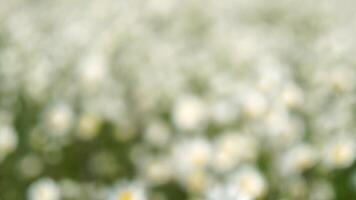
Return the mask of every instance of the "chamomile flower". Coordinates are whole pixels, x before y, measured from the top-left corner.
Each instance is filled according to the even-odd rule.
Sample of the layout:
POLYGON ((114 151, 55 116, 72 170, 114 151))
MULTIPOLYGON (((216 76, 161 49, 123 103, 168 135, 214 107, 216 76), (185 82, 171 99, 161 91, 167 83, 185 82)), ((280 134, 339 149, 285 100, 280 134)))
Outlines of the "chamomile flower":
POLYGON ((249 92, 244 96, 242 108, 247 117, 254 119, 262 117, 266 112, 268 108, 268 103, 266 97, 261 93, 257 91, 253 91, 253 90, 249 92))
POLYGON ((350 166, 354 162, 355 158, 355 148, 356 148, 354 140, 352 138, 342 137, 343 138, 339 138, 333 139, 327 144, 326 145, 323 152, 323 156, 325 164, 329 167, 334 168, 346 168, 350 166))
POLYGON ((249 161, 254 160, 257 156, 258 151, 256 139, 252 136, 247 134, 235 132, 226 132, 218 137, 214 148, 213 155, 213 160, 212 165, 215 170, 219 172, 226 172, 234 168, 235 166, 243 161, 249 161), (245 150, 248 149, 248 151, 245 150))
POLYGON ((120 182, 113 188, 108 197, 107 200, 145 200, 147 199, 144 187, 142 186, 144 185, 135 182, 129 183, 131 182, 120 182))
POLYGON ((287 174, 293 173, 300 173, 314 166, 317 160, 317 156, 316 151, 311 145, 305 144, 297 144, 289 149, 286 153, 285 152, 281 161, 281 171, 287 174))
POLYGON ((252 200, 249 197, 241 193, 237 188, 232 185, 221 184, 221 185, 214 186, 211 190, 207 191, 206 199, 209 200, 222 200, 220 199, 229 200, 252 200))
POLYGON ((59 187, 55 181, 49 178, 42 178, 33 183, 32 184, 29 188, 27 196, 29 200, 60 200, 61 198, 61 192, 59 187))
POLYGON ((107 74, 105 60, 102 56, 96 55, 93 56, 89 56, 88 58, 83 59, 79 72, 80 79, 84 87, 88 90, 90 90, 97 89, 99 85, 103 82, 107 74))
POLYGON ((45 116, 46 118, 46 124, 52 136, 59 137, 66 135, 71 127, 73 122, 73 112, 70 106, 66 104, 62 103, 63 104, 58 104, 53 106, 49 108, 45 116))
POLYGON ((184 173, 198 169, 203 169, 207 167, 211 159, 212 147, 210 143, 207 139, 203 138, 193 138, 191 139, 187 139, 180 142, 176 144, 173 148, 173 153, 172 157, 175 164, 175 167, 179 172, 184 173))
POLYGON ((265 179, 262 174, 258 170, 251 166, 245 166, 240 168, 231 176, 228 184, 232 186, 237 190, 236 192, 241 194, 251 199, 255 199, 263 197, 266 194, 267 190, 267 184, 265 179))
POLYGON ((84 140, 89 140, 94 138, 98 133, 100 129, 101 123, 101 121, 97 116, 89 114, 84 114, 86 115, 81 116, 79 120, 78 129, 78 137, 84 140))
POLYGON ((195 96, 185 96, 180 98, 179 98, 175 104, 172 113, 173 111, 173 116, 172 116, 174 124, 179 128, 185 130, 190 130, 199 128, 202 124, 204 120, 207 116, 206 111, 205 104, 203 100, 195 96))

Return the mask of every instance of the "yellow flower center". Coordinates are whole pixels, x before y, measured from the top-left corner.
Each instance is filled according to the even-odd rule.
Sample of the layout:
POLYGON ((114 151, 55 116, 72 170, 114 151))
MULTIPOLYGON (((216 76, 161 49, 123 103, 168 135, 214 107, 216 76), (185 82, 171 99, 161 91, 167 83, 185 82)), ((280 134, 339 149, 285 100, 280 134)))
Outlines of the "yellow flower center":
POLYGON ((121 194, 120 195, 118 199, 119 200, 133 200, 133 196, 131 192, 130 191, 126 191, 121 194))

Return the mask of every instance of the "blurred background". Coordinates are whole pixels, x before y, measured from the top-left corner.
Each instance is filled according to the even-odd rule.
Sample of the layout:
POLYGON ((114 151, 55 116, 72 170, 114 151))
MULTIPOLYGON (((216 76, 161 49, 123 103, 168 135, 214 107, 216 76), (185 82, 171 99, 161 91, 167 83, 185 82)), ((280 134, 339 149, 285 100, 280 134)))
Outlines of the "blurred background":
POLYGON ((355 134, 356 72, 355 2, 350 0, 333 1, 329 0, 300 1, 284 0, 97 0, 0 0, 0 200, 272 200, 356 200, 356 147, 355 134))

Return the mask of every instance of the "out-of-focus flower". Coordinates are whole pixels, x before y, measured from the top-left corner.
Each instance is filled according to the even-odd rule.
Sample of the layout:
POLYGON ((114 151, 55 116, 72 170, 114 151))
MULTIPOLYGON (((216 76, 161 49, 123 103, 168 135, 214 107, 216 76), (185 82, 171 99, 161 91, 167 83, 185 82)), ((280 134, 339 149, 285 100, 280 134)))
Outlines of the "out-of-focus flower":
POLYGON ((172 179, 171 178, 173 174, 172 165, 170 161, 166 158, 152 158, 154 159, 148 161, 143 165, 144 175, 148 180, 149 181, 154 184, 162 184, 167 182, 172 179))
POLYGON ((300 173, 310 168, 316 164, 317 158, 316 152, 311 145, 305 144, 297 144, 292 147, 286 152, 283 155, 283 157, 280 162, 281 162, 281 171, 284 173, 289 174, 300 173))
POLYGON ((166 123, 162 121, 155 120, 151 122, 149 122, 149 123, 144 134, 144 138, 147 143, 152 145, 155 146, 162 147, 168 144, 171 135, 171 131, 166 123))
POLYGON ((43 179, 38 180, 31 185, 28 191, 28 192, 27 196, 29 200, 60 200, 61 198, 61 192, 59 187, 56 182, 55 182, 51 179, 47 178, 43 178, 43 179))
POLYGON ((229 179, 230 179, 228 183, 229 185, 234 187, 237 191, 236 192, 247 197, 251 199, 261 198, 262 197, 266 194, 267 190, 267 184, 264 177, 263 176, 258 170, 253 167, 248 166, 244 166, 237 170, 229 179))
POLYGON ((73 123, 73 112, 71 108, 66 104, 59 104, 49 108, 49 109, 46 114, 46 120, 47 124, 46 124, 49 129, 49 133, 55 137, 61 137, 66 135, 71 127, 73 123))
POLYGON ((179 172, 184 174, 190 171, 194 171, 197 169, 203 169, 207 167, 211 159, 212 147, 208 140, 204 138, 190 138, 192 139, 187 139, 176 144, 173 148, 173 162, 175 163, 175 167, 179 172))
POLYGON ((354 79, 353 81, 354 72, 348 69, 349 68, 343 68, 341 67, 330 71, 328 76, 329 78, 328 80, 330 85, 333 90, 342 92, 346 91, 350 91, 354 86, 354 79))
POLYGON ((247 134, 232 132, 227 132, 220 135, 217 139, 213 153, 213 159, 212 164, 214 169, 215 169, 219 172, 226 172, 234 168, 238 164, 243 161, 251 161, 256 159, 258 151, 257 143, 256 139, 252 136, 247 134))
POLYGON ((44 166, 43 162, 39 156, 30 154, 30 155, 25 156, 19 163, 19 169, 22 174, 27 178, 33 178, 39 175, 43 170, 44 166))
POLYGON ((260 62, 258 70, 260 78, 257 82, 257 88, 263 92, 267 94, 269 94, 274 93, 280 89, 283 82, 285 78, 285 75, 280 68, 281 68, 280 64, 274 63, 272 63, 277 61, 266 61, 267 60, 260 62))
POLYGON ((268 104, 266 99, 264 95, 261 93, 260 92, 251 90, 251 91, 247 93, 243 100, 243 106, 242 108, 245 113, 249 118, 254 119, 261 117, 265 114, 268 108, 268 104))
POLYGON ((288 107, 292 108, 299 107, 303 104, 304 100, 304 95, 301 89, 297 85, 293 84, 287 84, 283 89, 281 95, 282 100, 288 107))
POLYGON ((13 127, 5 125, 1 126, 0 127, 0 161, 6 156, 10 153, 12 153, 17 147, 18 142, 18 138, 16 133, 13 127))
POLYGON ((201 170, 196 170, 194 171, 190 171, 185 174, 181 175, 178 179, 183 186, 187 189, 187 191, 194 193, 201 193, 208 189, 214 180, 212 179, 211 174, 208 173, 208 172, 201 170))
POLYGON ((89 140, 95 138, 99 131, 101 124, 101 122, 99 118, 94 115, 88 114, 84 114, 86 115, 81 116, 79 120, 78 129, 78 137, 84 140, 89 140))
POLYGON ((144 187, 143 188, 142 184, 134 182, 130 183, 121 182, 114 186, 107 199, 110 200, 145 200, 147 199, 144 187))
POLYGON ((263 133, 267 135, 271 143, 275 145, 282 146, 287 146, 300 140, 301 140, 304 134, 304 127, 303 123, 298 118, 294 118, 286 108, 277 106, 270 111, 263 120, 264 124, 263 125, 264 128, 263 133))
POLYGON ((220 100, 216 102, 213 102, 211 106, 209 107, 210 109, 210 113, 212 120, 218 124, 223 125, 229 124, 230 123, 237 119, 239 115, 239 110, 238 106, 231 102, 227 100, 220 100))
POLYGON ((222 200, 220 199, 229 200, 251 200, 251 198, 239 192, 239 190, 235 188, 231 185, 220 185, 216 186, 207 192, 206 199, 209 200, 222 200))
POLYGON ((79 71, 78 71, 80 79, 82 83, 84 88, 88 90, 95 90, 99 88, 98 86, 100 86, 107 77, 107 65, 103 57, 98 55, 95 55, 84 59, 79 71))
POLYGON ((172 112, 173 112, 173 121, 178 128, 185 130, 190 130, 195 129, 202 125, 203 121, 207 116, 206 111, 207 111, 204 103, 203 100, 198 98, 199 97, 191 96, 186 96, 177 100, 172 112))
POLYGON ((327 143, 323 152, 323 159, 325 163, 328 167, 335 168, 344 168, 348 167, 352 164, 355 159, 356 154, 355 153, 355 143, 353 139, 349 138, 345 137, 347 138, 333 138, 328 144, 327 143))

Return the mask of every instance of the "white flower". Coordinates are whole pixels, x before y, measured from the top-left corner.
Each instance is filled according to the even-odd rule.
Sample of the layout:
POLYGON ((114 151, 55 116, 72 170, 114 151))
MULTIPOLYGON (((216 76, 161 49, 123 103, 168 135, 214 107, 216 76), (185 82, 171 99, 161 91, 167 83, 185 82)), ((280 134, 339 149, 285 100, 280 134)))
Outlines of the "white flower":
POLYGON ((236 189, 238 193, 242 194, 247 197, 253 199, 259 198, 263 196, 267 191, 267 184, 264 178, 260 172, 258 170, 251 166, 246 166, 237 170, 232 176, 228 184, 231 184, 232 187, 236 189))
POLYGON ((146 197, 145 190, 141 184, 133 182, 134 183, 130 183, 120 182, 122 183, 118 183, 110 193, 107 200, 144 200, 148 199, 146 197))
POLYGON ((26 75, 26 83, 25 88, 29 95, 37 100, 46 95, 48 94, 44 93, 47 91, 48 87, 50 84, 50 82, 55 74, 51 74, 53 69, 50 65, 48 61, 49 60, 43 59, 45 60, 41 60, 37 61, 36 67, 33 67, 26 75))
POLYGON ((216 122, 220 124, 225 124, 231 122, 236 119, 239 113, 237 106, 230 102, 225 100, 220 100, 216 102, 215 102, 210 106, 210 110, 211 118, 216 122))
POLYGON ((307 144, 297 144, 290 149, 284 154, 282 159, 281 162, 281 171, 285 173, 298 173, 302 172, 307 169, 311 168, 316 162, 316 152, 313 148, 313 147, 307 144))
POLYGON ((263 120, 264 133, 266 133, 269 138, 274 145, 283 146, 287 146, 294 142, 295 142, 301 139, 304 133, 304 125, 301 120, 297 118, 293 118, 293 117, 285 108, 281 106, 277 106, 276 108, 270 110, 266 116, 263 120))
POLYGON ((356 148, 354 140, 351 136, 351 138, 346 137, 344 138, 331 138, 331 140, 325 147, 323 157, 326 165, 332 168, 345 168, 351 166, 355 159, 356 153, 356 148))
POLYGON ((163 158, 164 159, 154 159, 145 164, 144 168, 145 172, 145 176, 152 182, 156 184, 161 184, 166 182, 171 178, 172 174, 172 167, 169 161, 168 160, 163 158))
POLYGON ((233 185, 219 185, 212 188, 212 189, 207 191, 206 200, 250 200, 252 199, 243 194, 233 185))
POLYGON ((186 96, 177 100, 176 104, 174 105, 173 112, 173 121, 178 128, 185 129, 189 130, 199 128, 206 117, 206 109, 203 101, 197 97, 193 96, 186 96))
POLYGON ((46 178, 44 178, 37 181, 31 185, 28 191, 28 195, 27 195, 29 200, 60 200, 61 198, 61 193, 59 188, 56 182, 55 183, 52 179, 46 178))
POLYGON ((269 64, 268 63, 266 67, 266 63, 262 63, 262 66, 258 68, 259 72, 260 78, 257 83, 257 85, 258 89, 266 93, 270 93, 276 91, 278 91, 280 87, 284 80, 284 75, 279 68, 273 65, 269 64))
POLYGON ((343 92, 345 91, 349 91, 353 88, 354 84, 354 73, 350 69, 343 67, 339 67, 341 68, 337 68, 329 72, 329 75, 327 75, 327 78, 332 89, 343 92))
POLYGON ((18 139, 17 135, 15 131, 12 127, 8 126, 1 126, 0 129, 0 160, 8 154, 12 152, 16 149, 18 143, 18 139))
POLYGON ((289 84, 283 88, 281 95, 282 100, 287 106, 292 108, 296 107, 301 106, 304 101, 304 98, 302 90, 296 85, 293 84, 289 84))
POLYGON ((185 173, 189 171, 193 171, 197 169, 204 169, 208 165, 211 158, 212 149, 211 145, 207 139, 203 138, 190 138, 192 139, 187 139, 177 144, 173 147, 173 163, 176 163, 175 166, 180 172, 185 173))
POLYGON ((54 136, 62 136, 68 133, 69 129, 70 129, 73 122, 73 112, 69 106, 65 104, 59 104, 49 109, 49 110, 46 116, 47 123, 48 129, 49 127, 51 134, 52 132, 54 136))
POLYGON ((149 123, 147 128, 144 134, 144 138, 146 142, 155 146, 159 146, 161 147, 167 144, 168 143, 170 138, 169 138, 171 134, 169 128, 166 123, 165 123, 161 121, 154 121, 149 123))
POLYGON ((194 170, 196 171, 191 171, 186 173, 186 174, 180 176, 178 179, 187 189, 190 192, 195 193, 199 193, 204 191, 208 189, 213 181, 211 175, 207 171, 201 170, 194 170))
POLYGON ((89 90, 97 89, 97 86, 104 81, 106 76, 107 76, 106 65, 105 60, 100 56, 96 55, 88 58, 84 59, 79 71, 80 75, 80 79, 85 88, 89 90))
POLYGON ((100 119, 96 116, 94 115, 86 114, 80 117, 82 118, 79 119, 78 130, 78 137, 82 138, 80 139, 88 140, 92 139, 97 135, 100 128, 101 123, 100 119))
POLYGON ((225 172, 230 170, 242 161, 247 160, 252 160, 256 158, 258 152, 257 143, 256 139, 251 135, 232 132, 227 132, 218 137, 215 146, 213 154, 213 160, 212 164, 215 169, 220 172, 225 172))
POLYGON ((315 82, 317 85, 319 91, 321 88, 326 86, 327 89, 332 91, 335 92, 349 92, 355 87, 354 71, 344 66, 339 66, 329 69, 319 69, 316 74, 315 77, 315 82))
POLYGON ((262 116, 266 113, 268 106, 267 100, 263 94, 257 91, 250 91, 243 97, 242 107, 245 113, 249 118, 254 119, 258 118, 262 116))

